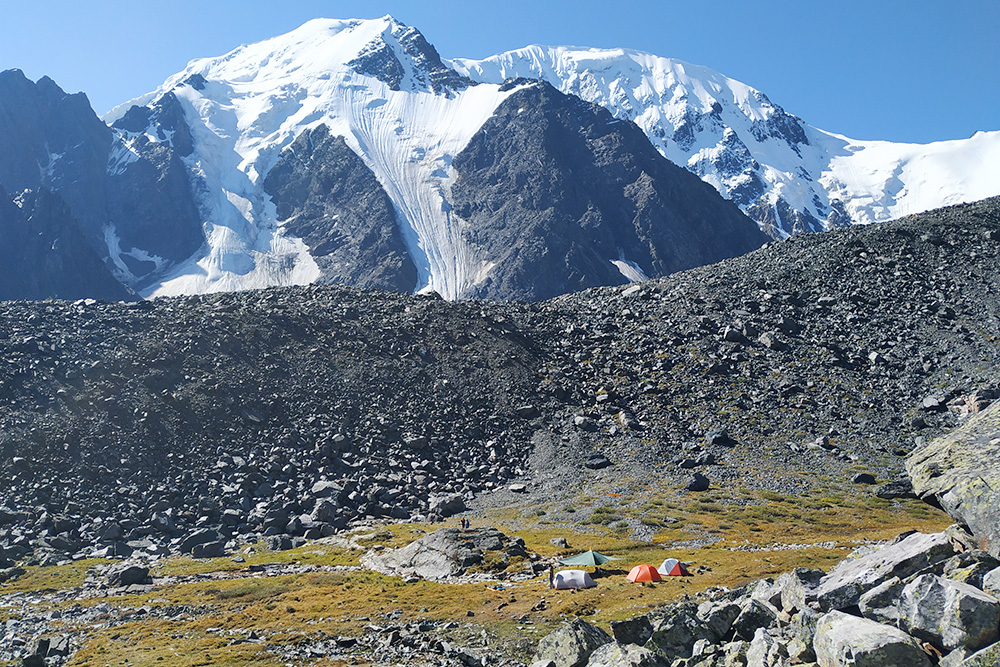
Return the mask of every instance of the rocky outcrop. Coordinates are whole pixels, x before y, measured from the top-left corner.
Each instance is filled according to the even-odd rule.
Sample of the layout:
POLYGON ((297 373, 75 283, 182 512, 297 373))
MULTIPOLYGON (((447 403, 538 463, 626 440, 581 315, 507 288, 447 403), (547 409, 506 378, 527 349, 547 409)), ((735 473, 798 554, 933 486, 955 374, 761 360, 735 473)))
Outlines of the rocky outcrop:
POLYGON ((146 285, 168 267, 193 255, 205 242, 202 220, 195 195, 197 182, 183 161, 194 151, 194 140, 179 99, 171 91, 147 107, 133 107, 113 125, 116 141, 110 157, 106 184, 109 233, 114 235, 115 243, 107 250, 113 254, 112 260, 133 285, 146 285))
POLYGON ((13 195, 27 189, 35 190, 43 187, 60 195, 72 212, 85 236, 95 250, 101 246, 101 230, 106 222, 105 190, 107 165, 113 142, 113 133, 95 114, 85 93, 67 94, 47 76, 32 83, 19 69, 0 72, 0 127, 0 185, 13 195))
POLYGON ((948 536, 943 533, 929 534, 914 533, 888 546, 861 557, 844 561, 823 577, 810 596, 826 611, 850 608, 858 604, 862 595, 893 577, 904 578, 945 561, 955 553, 948 536))
POLYGON ((914 492, 920 497, 943 509, 956 520, 967 526, 982 548, 995 556, 1000 556, 1000 468, 995 464, 1000 458, 1000 403, 996 403, 984 411, 972 417, 968 423, 945 436, 929 442, 913 451, 907 459, 906 467, 912 481, 914 492))
POLYGON ((529 555, 521 538, 508 537, 495 528, 484 527, 465 531, 450 528, 438 530, 399 549, 384 551, 370 551, 362 557, 362 564, 370 569, 389 575, 407 577, 414 576, 432 580, 445 580, 465 573, 470 569, 486 565, 488 557, 492 566, 504 570, 511 559, 528 559, 529 555))
MULTIPOLYGON (((5 118, 0 131, 0 185, 14 196, 25 190, 48 190, 60 197, 69 211, 60 239, 61 244, 81 247, 53 249, 81 257, 88 251, 107 265, 81 277, 79 262, 53 266, 40 263, 25 267, 20 282, 35 282, 39 288, 55 280, 71 286, 80 297, 109 298, 110 292, 104 286, 109 273, 130 287, 141 287, 174 264, 191 256, 205 241, 200 212, 195 201, 193 181, 182 159, 193 151, 193 139, 176 96, 167 93, 148 108, 131 111, 111 129, 96 116, 84 94, 67 94, 46 76, 34 84, 16 69, 0 73, 0 117, 5 118)), ((66 297, 65 291, 51 290, 29 298, 66 297)), ((118 293, 127 293, 124 286, 117 286, 118 293)))
POLYGON ((358 73, 379 79, 393 90, 400 91, 405 83, 431 90, 436 94, 450 94, 452 90, 467 88, 472 82, 443 63, 437 51, 418 30, 392 19, 386 31, 366 45, 354 60, 347 64, 358 73), (406 57, 401 60, 396 53, 397 47, 406 57))
POLYGON ((326 125, 303 132, 281 155, 264 180, 263 186, 276 205, 278 219, 290 235, 302 238, 322 272, 321 283, 341 284, 411 293, 416 287, 417 271, 402 238, 392 203, 373 173, 347 145, 342 137, 331 136, 326 125))
POLYGON ((468 222, 467 238, 494 265, 487 279, 470 296, 537 300, 598 285, 623 284, 640 276, 657 277, 749 252, 769 240, 737 208, 696 177, 661 157, 634 123, 615 120, 607 110, 560 93, 546 83, 535 83, 511 95, 452 162, 458 177, 451 190, 454 214, 468 222))

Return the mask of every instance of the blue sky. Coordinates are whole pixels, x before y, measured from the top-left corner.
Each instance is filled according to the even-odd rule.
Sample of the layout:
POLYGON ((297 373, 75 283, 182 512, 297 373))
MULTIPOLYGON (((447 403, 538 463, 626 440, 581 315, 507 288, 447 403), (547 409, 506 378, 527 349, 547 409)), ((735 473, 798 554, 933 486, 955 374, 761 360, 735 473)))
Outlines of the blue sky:
POLYGON ((762 90, 775 102, 815 126, 854 138, 920 142, 964 138, 979 130, 1000 130, 1000 3, 995 0, 839 0, 834 3, 766 0, 616 0, 492 0, 488 2, 441 0, 356 1, 320 0, 171 0, 167 2, 131 1, 21 0, 8 2, 0 30, 0 69, 20 68, 33 80, 47 74, 69 92, 86 91, 98 113, 154 88, 193 58, 219 55, 236 47, 289 31, 312 17, 363 18, 389 14, 421 30, 444 57, 482 57, 533 43, 632 48, 703 65, 762 90))

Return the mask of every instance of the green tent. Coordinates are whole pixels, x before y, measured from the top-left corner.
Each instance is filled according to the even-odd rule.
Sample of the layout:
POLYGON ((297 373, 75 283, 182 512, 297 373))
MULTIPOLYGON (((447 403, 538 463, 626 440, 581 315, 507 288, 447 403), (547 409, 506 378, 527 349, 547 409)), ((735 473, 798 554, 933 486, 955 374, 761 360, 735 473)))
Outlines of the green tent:
POLYGON ((597 566, 613 560, 621 560, 617 558, 608 556, 595 551, 591 550, 581 554, 559 560, 559 563, 565 565, 590 566, 597 566))

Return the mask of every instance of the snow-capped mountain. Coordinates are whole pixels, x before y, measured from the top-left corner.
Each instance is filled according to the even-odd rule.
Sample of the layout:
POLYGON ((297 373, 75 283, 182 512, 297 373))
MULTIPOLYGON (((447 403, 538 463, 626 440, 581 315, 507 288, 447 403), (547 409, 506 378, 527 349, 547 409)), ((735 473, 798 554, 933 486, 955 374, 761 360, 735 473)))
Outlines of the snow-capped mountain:
MULTIPOLYGON (((522 274, 516 288, 497 290, 500 262, 527 262, 530 253, 508 253, 497 245, 513 247, 525 226, 549 234, 558 225, 551 221, 539 227, 522 214, 516 224, 494 224, 494 238, 477 240, 469 218, 454 210, 450 189, 460 176, 453 162, 507 100, 537 83, 474 82, 447 67, 419 32, 387 17, 375 20, 315 20, 286 35, 237 49, 223 57, 197 60, 152 93, 116 108, 106 118, 127 141, 126 131, 148 137, 169 136, 150 113, 147 129, 122 123, 171 96, 180 103, 194 146, 184 160, 198 185, 207 251, 169 269, 145 293, 163 295, 331 280, 382 286, 381 279, 398 288, 403 274, 385 275, 384 267, 415 268, 414 290, 431 289, 450 299, 472 296, 537 298, 550 295, 549 286, 529 287, 530 270, 507 271, 522 274), (401 244, 385 229, 392 258, 376 258, 379 277, 354 265, 342 251, 345 238, 362 233, 343 218, 354 205, 349 201, 332 209, 319 192, 308 202, 279 206, 276 200, 297 188, 266 178, 277 164, 284 173, 288 162, 313 145, 294 144, 301 135, 321 129, 327 135, 340 138, 372 174, 394 208, 401 244), (319 257, 298 230, 304 214, 309 216, 308 234, 341 238, 331 249, 338 257, 319 257), (317 221, 329 229, 316 230, 317 221)), ((663 249, 644 250, 643 257, 626 255, 625 246, 648 248, 649 235, 620 229, 621 221, 599 246, 584 242, 587 270, 561 259, 565 271, 581 277, 554 282, 573 289, 673 271, 748 251, 764 240, 736 229, 745 225, 729 210, 712 212, 718 226, 702 235, 676 234, 679 238, 694 238, 707 249, 666 263, 663 249)), ((514 199, 530 166, 507 167, 509 179, 500 195, 514 199)), ((325 151, 322 164, 334 171, 346 166, 325 151)), ((557 121, 572 123, 592 112, 582 109, 557 121)), ((678 213, 672 218, 690 226, 701 222, 678 213)), ((562 105, 562 95, 545 97, 554 106, 562 105)), ((622 190, 632 181, 604 185, 622 190)), ((380 197, 368 184, 368 197, 380 197)))
POLYGON ((635 51, 533 46, 481 60, 443 60, 418 31, 387 17, 370 20, 314 20, 285 35, 193 62, 154 91, 120 106, 98 121, 83 95, 67 95, 46 78, 33 85, 19 71, 0 73, 0 111, 16 121, 0 127, 0 183, 13 201, 24 190, 47 189, 67 203, 69 218, 118 280, 146 297, 322 282, 407 291, 433 290, 448 298, 540 299, 567 291, 654 277, 750 251, 771 238, 848 224, 875 222, 1000 193, 1000 132, 979 133, 968 140, 916 145, 856 141, 809 126, 752 88, 708 69, 635 51))
POLYGON ((498 82, 514 77, 539 78, 563 91, 608 108, 616 117, 632 120, 642 128, 656 148, 670 160, 691 170, 735 203, 775 238, 805 231, 819 231, 847 224, 880 222, 947 205, 978 200, 1000 193, 1000 132, 980 132, 968 140, 938 142, 925 145, 856 140, 814 128, 770 101, 764 93, 704 67, 630 50, 532 46, 477 61, 458 59, 449 62, 459 73, 475 81, 498 82))
POLYGON ((387 18, 367 21, 314 20, 286 35, 240 48, 220 58, 196 60, 154 92, 115 109, 105 119, 111 123, 134 106, 144 106, 172 92, 183 104, 196 146, 188 167, 206 185, 202 205, 209 253, 175 269, 150 294, 163 295, 311 282, 320 278, 320 270, 302 240, 282 233, 273 203, 262 187, 262 179, 301 132, 324 124, 362 158, 388 194, 400 219, 400 229, 417 269, 417 287, 429 287, 452 299, 481 278, 488 264, 472 252, 450 223, 446 196, 452 160, 512 90, 493 84, 474 86, 445 67, 417 32, 387 18))

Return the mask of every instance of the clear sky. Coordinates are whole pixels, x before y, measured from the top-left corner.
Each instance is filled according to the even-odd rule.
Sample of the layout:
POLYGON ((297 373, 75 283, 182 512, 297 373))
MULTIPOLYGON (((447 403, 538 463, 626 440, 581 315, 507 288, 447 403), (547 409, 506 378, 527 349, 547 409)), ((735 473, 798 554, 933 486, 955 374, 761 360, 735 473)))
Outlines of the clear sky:
POLYGON ((420 30, 444 57, 481 57, 531 44, 632 48, 703 65, 762 90, 775 102, 812 125, 853 138, 921 142, 968 137, 977 130, 1000 130, 1000 0, 838 0, 831 2, 810 0, 492 0, 488 2, 443 0, 128 0, 0 0, 4 9, 0 32, 0 69, 21 68, 33 80, 47 74, 68 92, 86 91, 97 113, 151 90, 194 58, 220 55, 240 45, 284 33, 312 18, 369 18, 389 14, 420 30))

